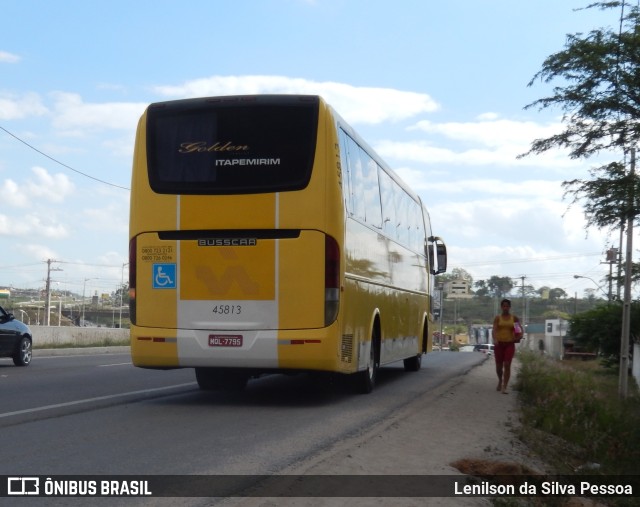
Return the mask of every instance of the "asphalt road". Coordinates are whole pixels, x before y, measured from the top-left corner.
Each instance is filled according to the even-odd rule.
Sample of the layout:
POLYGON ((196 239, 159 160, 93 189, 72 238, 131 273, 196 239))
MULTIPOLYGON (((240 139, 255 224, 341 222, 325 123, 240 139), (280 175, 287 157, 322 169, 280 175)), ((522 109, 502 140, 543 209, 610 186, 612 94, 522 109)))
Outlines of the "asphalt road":
POLYGON ((15 368, 10 360, 0 360, 0 428, 3 444, 0 475, 52 475, 75 474, 89 475, 158 474, 162 475, 273 474, 345 438, 366 430, 410 404, 420 394, 466 372, 485 358, 479 353, 434 352, 423 358, 423 368, 417 373, 405 373, 401 363, 383 368, 374 393, 359 396, 346 391, 341 383, 319 383, 306 375, 291 376, 275 375, 250 381, 244 392, 203 392, 198 389, 192 369, 164 371, 144 370, 132 367, 128 354, 78 355, 49 357, 37 355, 29 367, 15 368))

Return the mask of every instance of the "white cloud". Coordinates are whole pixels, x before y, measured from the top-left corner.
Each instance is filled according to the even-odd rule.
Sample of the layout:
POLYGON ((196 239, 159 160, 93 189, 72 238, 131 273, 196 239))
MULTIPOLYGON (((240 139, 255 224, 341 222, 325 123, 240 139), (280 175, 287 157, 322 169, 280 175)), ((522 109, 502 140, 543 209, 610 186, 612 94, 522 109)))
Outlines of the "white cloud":
POLYGON ((35 93, 27 93, 20 95, 2 93, 0 96, 0 120, 12 120, 21 119, 33 116, 41 116, 49 112, 43 104, 39 95, 35 93))
POLYGON ((19 208, 23 208, 27 206, 29 201, 27 195, 21 190, 17 183, 10 179, 8 179, 3 181, 0 187, 0 191, 2 195, 3 206, 11 206, 19 208))
POLYGON ((550 150, 542 154, 519 159, 518 156, 528 151, 533 140, 550 136, 562 129, 560 122, 544 125, 529 121, 521 121, 501 119, 494 113, 487 113, 480 116, 477 121, 440 123, 424 120, 408 128, 408 132, 421 132, 429 135, 428 139, 408 141, 382 140, 376 143, 375 148, 383 157, 432 165, 445 164, 455 164, 467 166, 501 166, 526 167, 530 166, 561 169, 578 166, 580 162, 571 159, 562 150, 550 150))
POLYGON ((34 213, 30 213, 24 217, 21 221, 20 229, 22 230, 24 235, 50 238, 51 239, 59 239, 69 237, 69 230, 62 224, 56 221, 54 217, 48 215, 44 216, 34 213))
POLYGON ((51 239, 59 239, 69 237, 69 232, 65 225, 58 222, 52 214, 38 211, 35 211, 19 217, 13 217, 5 215, 0 215, 0 236, 21 237, 43 237, 51 239))
POLYGON ((122 157, 127 157, 128 159, 132 159, 135 140, 135 129, 130 134, 119 138, 114 137, 106 138, 102 141, 102 146, 111 154, 122 157))
MULTIPOLYGON (((42 223, 46 222, 50 219, 39 220, 38 216, 51 216, 51 211, 45 211, 43 207, 45 203, 62 204, 66 198, 74 193, 75 187, 66 175, 61 173, 51 174, 41 167, 35 167, 31 170, 33 177, 20 184, 11 179, 4 180, 0 186, 0 191, 3 197, 4 211, 9 207, 32 210, 30 218, 9 218, 5 215, 3 220, 11 222, 12 226, 3 231, 19 232, 26 234, 34 230, 43 231, 42 223)), ((44 226, 44 235, 48 234, 49 226, 44 226)), ((63 230, 58 225, 54 229, 63 230)))
MULTIPOLYGON (((405 162, 416 162, 430 166, 447 164, 469 166, 498 166, 543 167, 560 169, 579 166, 580 162, 572 160, 558 151, 550 151, 542 155, 519 159, 516 157, 529 148, 521 145, 497 145, 492 148, 460 146, 436 146, 430 141, 419 140, 415 141, 403 141, 383 140, 375 143, 375 149, 384 159, 393 159, 405 162)), ((473 138, 468 138, 471 143, 473 138)))
POLYGON ((119 232, 124 234, 128 233, 129 221, 128 213, 129 207, 121 202, 112 200, 105 202, 103 207, 97 208, 85 209, 82 213, 86 220, 87 225, 91 230, 112 231, 119 232))
POLYGON ((68 233, 66 227, 54 221, 55 209, 47 207, 52 204, 58 205, 64 202, 66 198, 74 193, 75 187, 66 175, 60 173, 52 175, 40 167, 34 167, 32 171, 33 177, 20 184, 11 179, 4 180, 0 186, 3 197, 4 211, 9 207, 31 210, 26 216, 14 217, 3 215, 1 222, 5 224, 10 224, 10 227, 4 227, 0 233, 22 235, 27 235, 31 234, 49 237, 65 237, 68 233))
POLYGON ((120 102, 94 103, 85 103, 80 95, 72 93, 56 92, 52 94, 55 100, 53 126, 66 132, 67 134, 82 135, 86 129, 97 130, 113 129, 118 130, 135 130, 139 118, 148 104, 120 102))
POLYGON ((75 190, 75 186, 70 180, 68 176, 62 173, 51 174, 45 169, 41 167, 34 167, 32 171, 35 177, 34 179, 29 179, 26 184, 25 193, 31 198, 35 198, 44 199, 50 202, 57 203, 63 202, 67 196, 72 195, 75 190))
POLYGON ((546 180, 530 180, 508 181, 497 179, 482 179, 466 178, 461 180, 449 179, 441 179, 428 177, 419 171, 404 169, 397 172, 416 191, 425 190, 438 194, 441 198, 456 198, 461 195, 472 197, 479 195, 490 196, 497 196, 508 199, 515 199, 519 201, 543 196, 547 199, 562 201, 563 193, 560 181, 546 180))
POLYGON ((413 117, 419 114, 437 111, 439 105, 427 94, 384 88, 360 87, 334 82, 317 82, 304 79, 279 76, 214 76, 184 83, 178 86, 159 86, 155 88, 156 92, 167 97, 182 98, 190 97, 256 94, 317 94, 322 96, 350 123, 378 124, 387 121, 398 121, 413 117))
MULTIPOLYGON (((498 192, 486 193, 480 189, 476 192, 469 190, 467 200, 454 200, 442 199, 433 207, 432 218, 436 217, 438 230, 451 232, 461 244, 469 244, 475 242, 489 243, 504 246, 529 245, 538 250, 552 250, 565 251, 571 249, 582 250, 587 243, 591 248, 602 249, 607 241, 607 231, 590 229, 587 237, 586 222, 583 212, 578 208, 570 208, 557 194, 552 185, 540 182, 539 191, 527 193, 518 192, 520 187, 508 184, 495 187, 507 189, 502 195, 498 192)), ((477 182, 470 182, 468 187, 479 186, 477 182)))
POLYGON ((17 55, 4 51, 0 51, 0 63, 16 63, 20 61, 20 57, 17 55))
POLYGON ((128 266, 129 260, 127 256, 123 257, 122 252, 108 251, 97 257, 96 261, 103 266, 114 266, 112 267, 107 267, 103 268, 103 278, 107 278, 119 281, 117 282, 127 282, 128 278, 128 266))
POLYGON ((542 194, 536 197, 513 198, 488 197, 483 194, 466 201, 445 201, 433 206, 431 216, 437 234, 442 235, 450 248, 450 267, 463 267, 477 279, 487 278, 495 274, 514 277, 526 275, 536 287, 543 284, 555 286, 563 283, 553 278, 568 278, 575 273, 584 273, 599 263, 610 240, 606 232, 593 229, 585 230, 585 219, 580 209, 567 210, 567 206, 552 195, 547 197, 542 194))
POLYGON ((32 243, 34 244, 28 244, 20 245, 20 248, 29 258, 40 261, 44 261, 48 259, 54 259, 58 257, 58 254, 52 249, 48 246, 32 243))
POLYGON ((520 121, 500 119, 493 113, 479 116, 479 121, 473 122, 458 122, 436 123, 425 120, 419 122, 409 129, 416 130, 431 134, 439 134, 449 139, 466 142, 471 142, 495 149, 507 146, 518 146, 520 150, 527 149, 533 139, 548 137, 561 131, 562 127, 561 123, 554 123, 543 125, 530 121, 520 121))

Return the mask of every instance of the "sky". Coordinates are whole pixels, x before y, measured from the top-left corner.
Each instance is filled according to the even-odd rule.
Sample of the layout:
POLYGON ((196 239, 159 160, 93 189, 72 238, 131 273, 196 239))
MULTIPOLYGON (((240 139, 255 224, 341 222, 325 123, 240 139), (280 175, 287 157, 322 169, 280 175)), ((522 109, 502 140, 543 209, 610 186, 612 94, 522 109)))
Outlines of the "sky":
POLYGON ((459 0, 455 3, 432 0, 197 0, 93 0, 0 0, 0 287, 42 288, 47 275, 47 260, 51 260, 53 288, 89 294, 114 292, 128 277, 129 192, 134 138, 138 119, 149 103, 190 97, 266 93, 321 94, 423 199, 429 210, 434 231, 448 243, 449 269, 462 268, 477 282, 495 275, 512 277, 535 287, 561 288, 582 298, 586 288, 604 295, 605 251, 618 245, 618 233, 586 228, 582 209, 563 198, 562 181, 587 177, 596 160, 572 160, 561 150, 517 159, 535 140, 561 129, 561 110, 524 109, 527 104, 551 94, 551 85, 540 82, 527 86, 547 56, 564 49, 567 35, 618 24, 618 11, 581 10, 590 0, 459 0))

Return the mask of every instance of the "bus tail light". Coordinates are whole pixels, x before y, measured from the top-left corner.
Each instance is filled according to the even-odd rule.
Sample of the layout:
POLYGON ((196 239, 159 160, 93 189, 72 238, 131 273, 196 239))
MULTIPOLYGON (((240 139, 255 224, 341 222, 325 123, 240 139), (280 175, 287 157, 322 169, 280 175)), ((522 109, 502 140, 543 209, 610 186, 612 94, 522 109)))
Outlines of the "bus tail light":
POLYGON ((130 240, 129 249, 129 308, 130 322, 134 325, 136 322, 136 277, 137 265, 136 261, 137 247, 137 239, 135 237, 130 240))
POLYGON ((338 314, 340 294, 340 255, 338 243, 333 237, 326 235, 325 240, 325 326, 329 325, 336 320, 338 314))

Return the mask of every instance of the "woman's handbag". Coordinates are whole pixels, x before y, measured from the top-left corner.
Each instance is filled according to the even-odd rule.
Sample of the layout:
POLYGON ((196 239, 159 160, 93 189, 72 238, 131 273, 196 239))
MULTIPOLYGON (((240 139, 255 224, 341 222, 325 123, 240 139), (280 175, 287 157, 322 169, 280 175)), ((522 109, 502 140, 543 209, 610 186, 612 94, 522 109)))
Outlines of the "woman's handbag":
POLYGON ((514 342, 518 344, 521 340, 523 336, 523 330, 520 324, 521 323, 517 321, 515 322, 514 323, 514 342))

